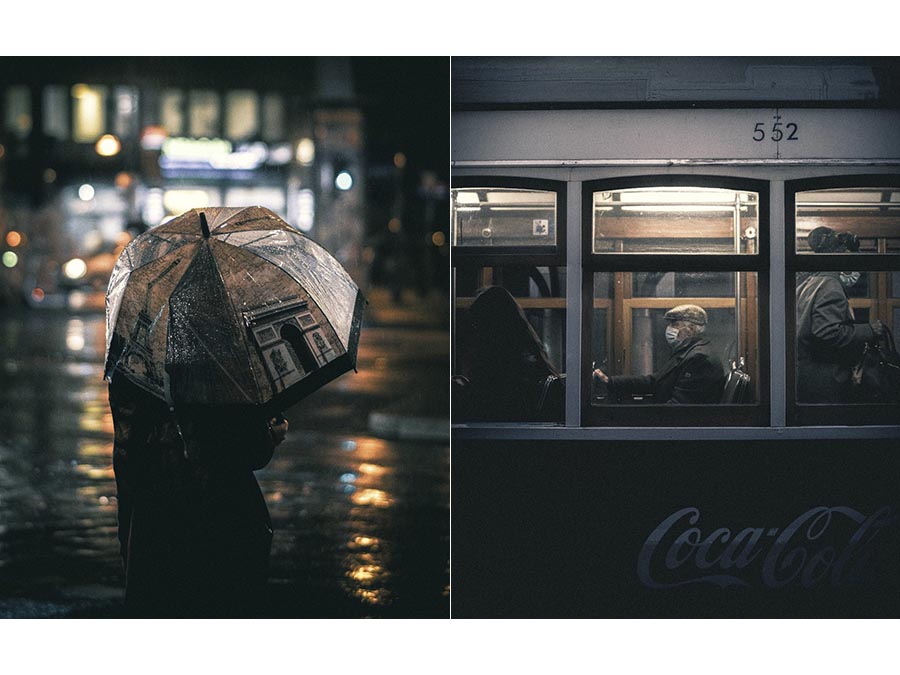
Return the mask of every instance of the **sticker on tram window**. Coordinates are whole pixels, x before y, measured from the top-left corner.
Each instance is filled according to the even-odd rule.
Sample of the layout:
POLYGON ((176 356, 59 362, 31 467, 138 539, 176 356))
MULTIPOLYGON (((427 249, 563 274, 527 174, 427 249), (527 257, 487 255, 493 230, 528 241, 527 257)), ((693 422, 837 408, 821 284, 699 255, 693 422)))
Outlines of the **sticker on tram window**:
POLYGON ((549 220, 545 219, 533 219, 533 236, 545 236, 549 234, 549 220))
POLYGON ((753 140, 757 142, 761 142, 767 139, 775 142, 799 140, 799 128, 797 124, 793 122, 783 122, 781 115, 774 115, 771 124, 764 121, 756 122, 752 136, 753 140))

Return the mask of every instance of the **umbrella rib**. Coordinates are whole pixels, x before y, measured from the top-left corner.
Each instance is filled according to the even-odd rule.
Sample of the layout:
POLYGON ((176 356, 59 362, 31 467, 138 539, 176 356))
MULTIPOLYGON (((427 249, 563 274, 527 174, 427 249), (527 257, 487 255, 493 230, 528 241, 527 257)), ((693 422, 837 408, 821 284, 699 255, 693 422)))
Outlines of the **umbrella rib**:
MULTIPOLYGON (((228 287, 224 279, 215 254, 215 247, 209 241, 212 261, 219 279, 222 285, 228 305, 232 313, 233 318, 240 324, 242 319, 242 315, 235 306, 231 295, 228 291, 228 287)), ((251 373, 253 371, 252 359, 250 345, 245 342, 243 345, 250 365, 251 373)), ((246 394, 242 389, 242 392, 246 398, 246 394)), ((257 393, 260 393, 257 384, 257 393)), ((254 383, 256 381, 254 376, 254 383)))
MULTIPOLYGON (((252 240, 244 242, 240 244, 232 244, 226 240, 222 240, 223 243, 227 243, 231 246, 234 246, 238 248, 242 248, 251 244, 256 244, 256 243, 264 240, 278 235, 282 231, 278 230, 279 231, 268 231, 262 236, 252 240)), ((226 234, 228 235, 238 234, 236 232, 230 232, 226 234)))

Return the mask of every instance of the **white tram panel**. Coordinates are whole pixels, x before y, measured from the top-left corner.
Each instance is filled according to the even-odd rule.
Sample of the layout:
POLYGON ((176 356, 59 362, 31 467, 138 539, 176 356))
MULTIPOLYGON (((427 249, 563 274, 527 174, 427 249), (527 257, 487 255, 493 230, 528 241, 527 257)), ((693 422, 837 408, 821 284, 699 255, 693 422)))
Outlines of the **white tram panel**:
POLYGON ((451 122, 452 142, 451 157, 454 167, 483 166, 537 166, 641 163, 654 164, 737 160, 749 163, 836 162, 868 162, 874 164, 900 162, 900 110, 752 108, 733 110, 586 110, 453 112, 451 122))

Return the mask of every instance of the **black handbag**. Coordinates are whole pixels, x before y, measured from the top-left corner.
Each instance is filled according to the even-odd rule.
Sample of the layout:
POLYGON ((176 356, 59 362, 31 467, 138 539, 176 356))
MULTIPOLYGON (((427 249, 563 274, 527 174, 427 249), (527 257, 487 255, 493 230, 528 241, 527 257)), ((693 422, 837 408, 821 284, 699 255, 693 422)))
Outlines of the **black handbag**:
POLYGON ((854 370, 853 383, 853 402, 891 404, 900 403, 900 355, 897 351, 891 331, 885 326, 882 336, 871 342, 866 343, 861 361, 854 370))

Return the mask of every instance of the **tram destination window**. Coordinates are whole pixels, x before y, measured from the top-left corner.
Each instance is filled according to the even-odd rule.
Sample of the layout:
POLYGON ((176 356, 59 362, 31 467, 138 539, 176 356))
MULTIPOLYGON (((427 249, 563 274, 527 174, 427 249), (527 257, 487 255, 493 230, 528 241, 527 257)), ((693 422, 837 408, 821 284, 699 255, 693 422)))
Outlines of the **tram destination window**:
POLYGON ((555 246, 557 242, 556 214, 557 208, 556 193, 551 191, 505 188, 462 188, 451 190, 453 221, 453 245, 461 247, 516 247, 555 246))
POLYGON ((838 188, 798 192, 796 196, 796 253, 808 255, 825 253, 858 254, 900 254, 900 188, 838 188))
MULTIPOLYGON (((792 194, 793 213, 795 254, 788 262, 792 267, 794 315, 791 338, 793 374, 790 384, 793 423, 803 424, 896 424, 900 417, 900 365, 883 356, 900 328, 900 180, 895 183, 860 187, 825 187, 821 189, 800 189, 792 194)), ((876 181, 883 184, 889 177, 882 177, 876 181)))
POLYGON ((758 181, 703 177, 669 176, 655 183, 649 178, 628 186, 625 179, 589 182, 584 186, 584 216, 591 242, 585 265, 591 291, 589 338, 582 343, 582 415, 587 424, 606 426, 719 426, 767 424, 768 417, 768 352, 759 336, 767 334, 767 249, 764 231, 767 221, 767 195, 758 181))
POLYGON ((758 193, 718 188, 672 186, 668 187, 634 188, 593 192, 593 253, 757 254, 756 244, 758 229, 758 193))

